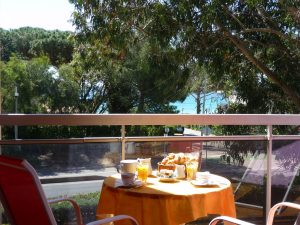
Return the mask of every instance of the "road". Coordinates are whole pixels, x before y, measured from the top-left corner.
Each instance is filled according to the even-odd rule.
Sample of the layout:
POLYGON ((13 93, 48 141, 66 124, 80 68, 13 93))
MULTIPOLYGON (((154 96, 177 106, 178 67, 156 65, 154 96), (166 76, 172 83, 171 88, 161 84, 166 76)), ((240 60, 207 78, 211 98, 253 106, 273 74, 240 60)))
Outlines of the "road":
POLYGON ((85 194, 93 192, 97 192, 101 190, 104 178, 111 175, 117 173, 116 169, 112 167, 113 168, 106 168, 100 171, 99 170, 95 171, 84 171, 80 173, 68 174, 61 174, 57 176, 53 177, 39 177, 43 180, 51 181, 52 183, 42 184, 44 190, 47 198, 52 198, 70 196, 78 194, 85 194), (60 180, 76 180, 80 176, 86 179, 93 177, 98 177, 98 180, 87 180, 72 182, 54 182, 60 180))
POLYGON ((43 187, 47 198, 53 198, 66 196, 70 196, 78 194, 84 194, 93 192, 97 192, 101 190, 103 182, 103 180, 96 180, 94 181, 87 181, 69 182, 61 183, 43 184, 43 187))

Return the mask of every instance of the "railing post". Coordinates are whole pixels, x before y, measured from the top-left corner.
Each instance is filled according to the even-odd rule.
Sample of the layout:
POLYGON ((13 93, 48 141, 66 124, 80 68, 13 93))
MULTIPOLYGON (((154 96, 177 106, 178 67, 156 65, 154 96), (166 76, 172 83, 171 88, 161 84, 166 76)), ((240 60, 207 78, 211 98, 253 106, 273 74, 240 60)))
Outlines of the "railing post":
MULTIPOLYGON (((18 99, 19 95, 18 88, 16 85, 15 90, 15 113, 18 113, 18 99)), ((14 131, 15 139, 18 139, 18 127, 16 124, 14 127, 14 131)))
POLYGON ((272 182, 271 184, 272 170, 272 144, 273 138, 272 129, 272 125, 268 125, 267 128, 268 147, 267 148, 267 172, 266 191, 266 219, 267 221, 267 216, 270 210, 271 206, 271 190, 272 182))
POLYGON ((121 156, 122 154, 121 159, 124 160, 125 158, 125 151, 126 141, 125 136, 126 134, 125 125, 122 125, 121 130, 121 143, 122 147, 121 150, 122 148, 121 156))

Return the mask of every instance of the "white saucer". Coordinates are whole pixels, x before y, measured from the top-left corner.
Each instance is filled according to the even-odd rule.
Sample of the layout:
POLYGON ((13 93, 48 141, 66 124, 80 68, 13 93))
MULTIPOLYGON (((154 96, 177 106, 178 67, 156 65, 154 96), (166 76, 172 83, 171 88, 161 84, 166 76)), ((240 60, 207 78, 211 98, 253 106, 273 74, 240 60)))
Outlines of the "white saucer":
POLYGON ((117 187, 122 188, 129 188, 140 187, 144 184, 139 180, 137 180, 133 183, 135 184, 128 185, 124 185, 122 182, 118 185, 117 186, 117 187))
POLYGON ((191 183, 196 186, 219 186, 220 183, 216 180, 192 180, 191 183))

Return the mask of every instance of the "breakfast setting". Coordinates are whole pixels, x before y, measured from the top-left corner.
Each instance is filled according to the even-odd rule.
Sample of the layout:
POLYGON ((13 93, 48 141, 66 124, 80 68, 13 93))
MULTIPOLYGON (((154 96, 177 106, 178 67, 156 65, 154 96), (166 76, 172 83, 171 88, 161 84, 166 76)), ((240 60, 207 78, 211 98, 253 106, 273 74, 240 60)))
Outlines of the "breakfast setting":
POLYGON ((150 158, 142 158, 121 160, 118 169, 118 173, 111 175, 104 180, 97 210, 97 214, 125 214, 130 215, 137 219, 142 224, 148 225, 157 224, 164 224, 168 225, 179 224, 213 213, 236 217, 231 183, 227 178, 205 171, 201 171, 202 154, 182 153, 168 153, 162 159, 157 162, 150 158), (227 204, 220 207, 219 202, 226 202, 227 204), (154 215, 149 218, 149 214, 154 215), (167 217, 164 215, 171 215, 167 217))
POLYGON ((135 188, 139 187, 153 184, 153 177, 159 182, 168 183, 174 183, 182 181, 189 181, 192 185, 205 187, 206 186, 217 186, 223 183, 218 180, 214 178, 217 178, 208 172, 209 171, 200 172, 201 166, 202 157, 201 153, 196 155, 188 153, 183 153, 170 153, 159 162, 157 164, 157 169, 155 170, 152 169, 151 158, 142 158, 121 160, 118 169, 119 174, 120 178, 115 183, 114 187, 127 188, 135 188))

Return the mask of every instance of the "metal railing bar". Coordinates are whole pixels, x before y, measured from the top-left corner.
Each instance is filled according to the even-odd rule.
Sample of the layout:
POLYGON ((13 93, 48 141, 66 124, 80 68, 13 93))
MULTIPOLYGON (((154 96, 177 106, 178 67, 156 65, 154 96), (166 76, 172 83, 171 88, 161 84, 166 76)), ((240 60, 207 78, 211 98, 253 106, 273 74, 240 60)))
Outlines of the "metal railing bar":
POLYGON ((122 143, 121 148, 122 146, 121 155, 121 159, 124 160, 125 158, 125 153, 126 137, 126 130, 125 125, 122 125, 121 130, 121 141, 122 143))
POLYGON ((258 140, 267 140, 267 136, 265 135, 241 135, 239 136, 162 136, 142 137, 126 137, 126 141, 130 142, 143 142, 150 141, 148 142, 158 141, 162 141, 160 142, 167 141, 228 141, 245 140, 249 140, 253 141, 258 140))
MULTIPOLYGON (((266 189, 266 214, 267 216, 271 208, 271 196, 272 178, 272 152, 273 148, 272 144, 273 140, 273 127, 272 125, 268 125, 267 127, 268 133, 268 138, 267 157, 267 170, 266 189)), ((266 219, 267 221, 267 218, 266 219)))
POLYGON ((120 142, 120 138, 116 137, 98 137, 94 138, 80 138, 60 139, 21 139, 13 140, 15 139, 7 140, 0 140, 0 145, 13 145, 32 144, 76 144, 91 143, 95 143, 116 142, 120 142))
POLYGON ((0 114, 0 125, 16 125, 20 126, 39 125, 55 125, 78 126, 93 126, 108 125, 106 126, 115 125, 149 125, 300 125, 300 115, 296 114, 292 114, 288 115, 284 114, 186 114, 188 115, 180 114, 0 114))
POLYGON ((19 145, 36 144, 80 144, 84 143, 84 141, 81 137, 81 139, 75 139, 71 138, 73 139, 22 139, 12 140, 14 139, 8 140, 1 140, 0 143, 2 145, 19 145))
POLYGON ((83 138, 84 142, 86 143, 90 143, 105 142, 120 142, 121 140, 121 138, 119 137, 90 137, 86 138, 83 138))
POLYGON ((300 140, 300 135, 273 135, 273 138, 271 139, 276 140, 300 140))
MULTIPOLYGON (((146 136, 140 137, 125 137, 126 142, 161 142, 182 141, 241 141, 245 140, 248 141, 262 141, 267 140, 267 135, 243 135, 241 136, 156 136, 150 137, 146 136)), ((11 145, 34 144, 71 144, 92 143, 119 142, 123 141, 121 137, 90 137, 86 138, 80 138, 58 139, 21 139, 13 140, 15 139, 7 140, 0 140, 0 145, 11 145)), ((272 140, 300 140, 300 135, 295 136, 293 135, 287 135, 283 136, 279 135, 274 135, 272 140)))

